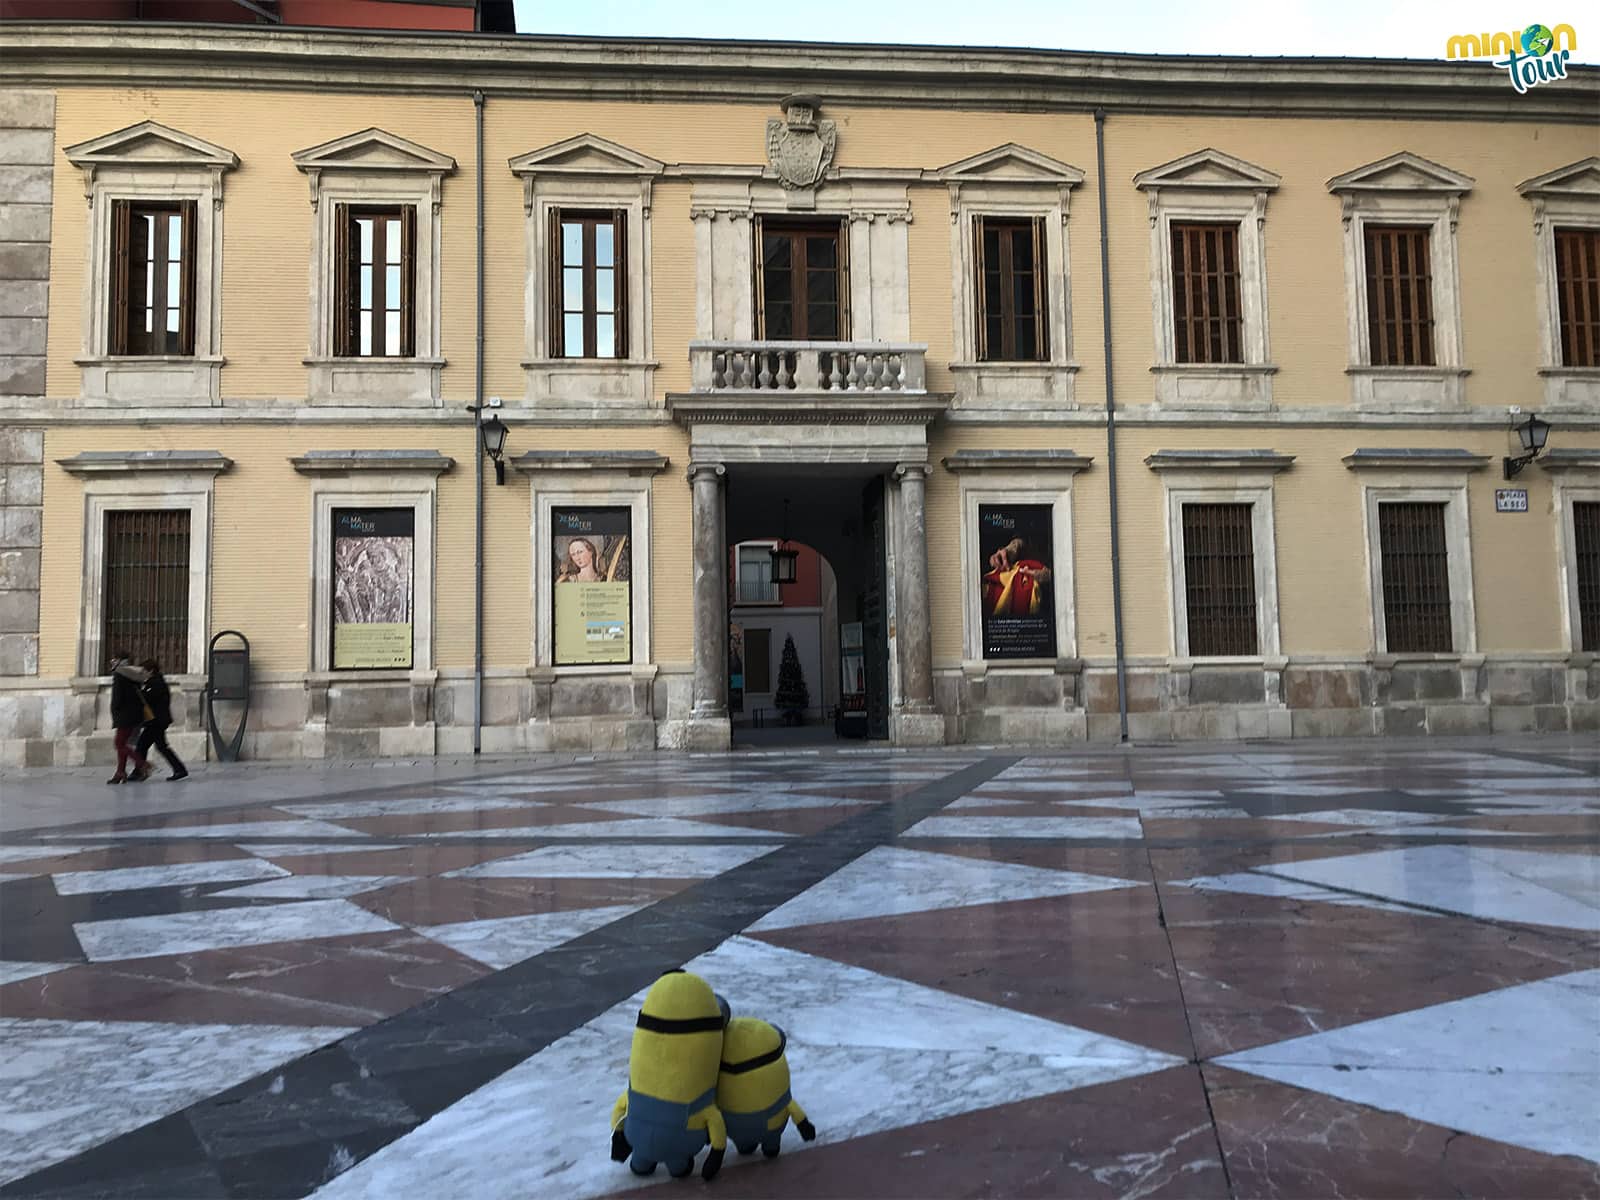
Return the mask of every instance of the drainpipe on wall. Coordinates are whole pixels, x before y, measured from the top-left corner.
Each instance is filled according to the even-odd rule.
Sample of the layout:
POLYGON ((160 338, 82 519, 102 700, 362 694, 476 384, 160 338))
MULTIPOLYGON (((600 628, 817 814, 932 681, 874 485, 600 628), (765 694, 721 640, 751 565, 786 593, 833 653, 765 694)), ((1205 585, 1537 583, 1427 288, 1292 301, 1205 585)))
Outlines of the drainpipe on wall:
POLYGON ((1107 425, 1106 429, 1114 628, 1120 740, 1125 744, 1129 738, 1125 643, 1121 577, 1118 505, 1112 327, 1107 216, 1107 195, 1104 136, 1105 109, 1096 107, 1094 114, 1096 136, 1103 330, 1107 425))
POLYGON ((480 89, 472 93, 476 127, 476 282, 475 323, 476 333, 472 452, 475 464, 475 569, 473 724, 473 755, 481 753, 481 737, 484 679, 484 458, 479 427, 484 400, 485 331, 484 326, 485 291, 484 126, 484 95, 480 89))

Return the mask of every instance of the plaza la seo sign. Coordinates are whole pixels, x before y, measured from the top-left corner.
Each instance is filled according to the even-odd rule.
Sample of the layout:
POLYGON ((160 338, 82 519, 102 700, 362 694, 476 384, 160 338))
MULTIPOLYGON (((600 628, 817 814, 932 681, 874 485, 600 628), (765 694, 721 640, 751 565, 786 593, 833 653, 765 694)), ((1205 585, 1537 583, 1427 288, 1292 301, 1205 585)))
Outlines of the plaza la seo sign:
POLYGON ((1495 490, 1495 507, 1497 513, 1528 513, 1528 493, 1526 489, 1502 488, 1495 490))
POLYGON ((1521 95, 1531 87, 1566 78, 1566 64, 1577 47, 1575 28, 1569 24, 1559 24, 1553 28, 1536 22, 1518 31, 1511 32, 1453 35, 1446 41, 1446 59, 1490 57, 1493 66, 1507 71, 1513 88, 1521 95))

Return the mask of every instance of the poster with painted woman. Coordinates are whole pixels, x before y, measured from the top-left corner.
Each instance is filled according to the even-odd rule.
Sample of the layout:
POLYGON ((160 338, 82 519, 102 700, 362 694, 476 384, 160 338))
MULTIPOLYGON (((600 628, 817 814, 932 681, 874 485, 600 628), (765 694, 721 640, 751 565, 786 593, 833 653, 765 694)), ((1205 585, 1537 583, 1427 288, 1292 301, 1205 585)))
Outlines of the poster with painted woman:
POLYGON ((553 609, 555 661, 558 666, 631 662, 631 511, 625 507, 609 508, 559 509, 552 510, 553 609))
POLYGON ((1052 512, 1049 505, 1008 504, 979 505, 979 582, 983 658, 988 659, 1055 658, 1057 649, 1053 578, 1052 512))

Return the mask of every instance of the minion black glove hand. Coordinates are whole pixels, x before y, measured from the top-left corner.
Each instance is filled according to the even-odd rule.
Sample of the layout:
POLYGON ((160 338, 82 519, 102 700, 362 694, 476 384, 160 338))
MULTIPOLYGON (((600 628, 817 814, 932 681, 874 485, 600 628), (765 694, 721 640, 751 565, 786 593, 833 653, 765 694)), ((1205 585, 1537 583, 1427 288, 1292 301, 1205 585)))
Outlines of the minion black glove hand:
POLYGON ((623 1129, 619 1127, 613 1133, 610 1152, 612 1161, 621 1162, 626 1160, 630 1154, 632 1149, 624 1133, 623 1129))
POLYGON ((814 1140, 816 1136, 816 1130, 812 1123, 808 1120, 803 1120, 796 1122, 796 1128, 805 1142, 810 1142, 814 1140))
POLYGON ((725 1154, 725 1150, 713 1148, 707 1153, 702 1172, 702 1180, 709 1181, 719 1173, 725 1154))

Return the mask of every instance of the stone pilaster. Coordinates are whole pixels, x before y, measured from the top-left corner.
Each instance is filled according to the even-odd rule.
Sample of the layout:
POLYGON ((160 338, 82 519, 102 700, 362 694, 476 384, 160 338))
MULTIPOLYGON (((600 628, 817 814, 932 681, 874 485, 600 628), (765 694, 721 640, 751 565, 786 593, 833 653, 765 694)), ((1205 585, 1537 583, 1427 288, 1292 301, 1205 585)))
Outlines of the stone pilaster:
POLYGON ((721 463, 692 463, 688 473, 693 495, 692 510, 693 595, 695 640, 691 714, 685 728, 671 738, 685 749, 726 749, 732 741, 728 710, 728 667, 727 558, 724 478, 726 469, 721 463))
POLYGON ((925 503, 926 479, 932 468, 925 462, 898 465, 894 473, 899 488, 898 521, 898 551, 896 555, 896 615, 901 683, 900 702, 891 719, 892 740, 901 745, 937 745, 945 742, 945 721, 934 705, 925 503))
POLYGON ((43 430, 14 428, 0 431, 0 676, 33 676, 38 674, 40 578, 42 537, 43 430))

